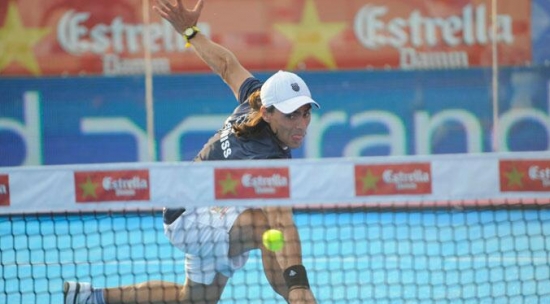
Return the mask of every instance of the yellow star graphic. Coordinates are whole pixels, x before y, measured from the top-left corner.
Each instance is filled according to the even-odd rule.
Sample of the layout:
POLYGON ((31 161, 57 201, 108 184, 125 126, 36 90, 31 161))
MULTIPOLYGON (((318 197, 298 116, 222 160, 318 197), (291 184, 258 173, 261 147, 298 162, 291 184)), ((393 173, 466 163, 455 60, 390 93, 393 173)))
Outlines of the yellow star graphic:
POLYGON ((361 179, 363 184, 363 190, 365 191, 372 190, 376 190, 377 186, 377 182, 381 179, 380 178, 372 174, 371 170, 368 170, 366 175, 361 179))
POLYGON ((18 9, 14 1, 11 1, 9 4, 4 24, 0 29, 0 72, 4 70, 10 63, 17 62, 26 68, 35 75, 40 75, 41 73, 38 63, 33 51, 33 47, 45 36, 50 32, 50 28, 24 28, 18 9))
POLYGON ((222 195, 224 195, 228 193, 231 193, 235 195, 237 194, 236 188, 238 184, 238 181, 232 178, 231 174, 228 173, 226 176, 225 180, 222 180, 219 182, 222 187, 222 195))
POLYGON ((86 197, 90 196, 94 198, 97 198, 96 189, 99 185, 95 183, 94 184, 89 176, 88 176, 85 183, 80 184, 79 187, 82 189, 83 193, 83 198, 88 198, 86 197))
POLYGON ((522 181, 524 174, 520 172, 514 167, 513 168, 510 172, 506 172, 505 175, 508 180, 508 186, 511 187, 515 185, 516 186, 521 187, 523 186, 522 181))
POLYGON ((291 24, 287 23, 274 25, 275 29, 281 33, 294 43, 293 49, 286 69, 291 70, 304 60, 310 57, 315 58, 331 69, 335 69, 337 67, 329 45, 330 40, 341 32, 346 26, 345 22, 340 22, 322 23, 319 19, 318 13, 313 0, 306 0, 305 6, 300 24, 291 24))

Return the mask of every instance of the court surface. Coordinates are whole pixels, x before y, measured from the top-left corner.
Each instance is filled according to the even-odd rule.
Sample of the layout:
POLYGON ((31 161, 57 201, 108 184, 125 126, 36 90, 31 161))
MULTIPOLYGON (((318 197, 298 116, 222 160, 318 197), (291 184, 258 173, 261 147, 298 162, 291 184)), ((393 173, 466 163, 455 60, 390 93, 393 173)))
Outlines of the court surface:
MULTIPOLYGON (((295 217, 302 239, 305 264, 309 271, 312 288, 320 303, 550 303, 550 211, 543 209, 515 210, 451 210, 332 212, 298 212, 295 217)), ((64 280, 92 281, 95 286, 115 286, 150 280, 183 281, 183 254, 172 247, 162 233, 162 220, 159 212, 143 214, 26 216, 0 216, 0 246, 2 282, 0 286, 0 303, 62 303, 61 287, 64 280)), ((259 251, 254 251, 246 266, 231 279, 223 295, 221 303, 285 303, 282 299, 274 294, 263 275, 259 251)))

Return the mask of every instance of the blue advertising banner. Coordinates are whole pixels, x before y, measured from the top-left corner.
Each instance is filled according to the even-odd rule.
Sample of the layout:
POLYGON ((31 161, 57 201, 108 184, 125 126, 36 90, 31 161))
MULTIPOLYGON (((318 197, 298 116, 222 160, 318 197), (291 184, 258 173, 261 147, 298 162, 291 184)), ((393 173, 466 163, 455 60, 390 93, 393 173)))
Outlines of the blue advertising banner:
MULTIPOLYGON (((315 110, 305 144, 293 153, 294 157, 336 157, 490 152, 495 151, 549 151, 550 120, 548 102, 549 68, 502 68, 498 74, 498 107, 493 103, 492 70, 480 69, 425 71, 377 71, 305 72, 300 74, 309 85, 314 98, 321 104, 321 109, 315 110), (494 109, 498 112, 497 132, 493 132, 494 109)), ((151 156, 148 149, 144 77, 107 77, 33 78, 1 79, 0 86, 0 166, 43 165, 85 163, 156 161, 190 161, 210 136, 221 127, 225 118, 236 106, 235 98, 218 76, 211 74, 154 76, 154 125, 156 149, 151 156)), ((258 73, 256 77, 265 80, 270 74, 258 73)))
POLYGON ((546 0, 533 0, 531 4, 531 19, 532 27, 531 31, 532 47, 532 55, 534 63, 537 64, 547 65, 550 60, 550 1, 546 0))

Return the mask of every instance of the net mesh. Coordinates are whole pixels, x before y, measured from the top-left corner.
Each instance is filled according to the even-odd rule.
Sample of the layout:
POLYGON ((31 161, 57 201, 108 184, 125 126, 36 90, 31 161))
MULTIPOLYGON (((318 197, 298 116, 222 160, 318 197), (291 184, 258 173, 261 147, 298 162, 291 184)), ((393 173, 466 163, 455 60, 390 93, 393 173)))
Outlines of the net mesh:
MULTIPOLYGON (((308 271, 311 288, 320 303, 364 303, 372 301, 379 303, 544 303, 550 301, 550 264, 548 259, 550 250, 550 213, 545 205, 492 206, 485 202, 462 208, 450 207, 408 208, 401 207, 367 208, 343 204, 330 208, 301 206, 295 210, 295 221, 302 239, 303 259, 308 271)), ((158 210, 136 211, 2 215, 0 219, 1 272, 0 303, 62 303, 62 283, 67 280, 89 282, 98 287, 113 287, 155 280, 183 283, 185 279, 183 253, 171 245, 163 233, 162 213, 158 210)), ((284 299, 274 293, 264 275, 259 250, 254 250, 246 266, 231 278, 223 294, 221 303, 284 303, 284 299)))
MULTIPOLYGON (((527 176, 525 163, 515 162, 498 173, 491 173, 499 164, 477 167, 458 161, 458 169, 438 170, 434 164, 434 189, 417 195, 469 192, 468 202, 421 200, 411 194, 411 204, 359 204, 355 201, 372 195, 370 170, 358 173, 362 193, 336 175, 346 170, 328 165, 303 176, 331 176, 330 183, 302 183, 315 198, 303 199, 293 215, 301 237, 303 261, 308 270, 311 289, 320 303, 550 303, 550 215, 548 198, 541 205, 530 197, 533 192, 548 197, 548 155, 536 156, 544 178, 534 182, 519 178, 518 170, 527 176), (354 204, 307 205, 327 189, 335 192, 355 193, 354 204), (481 198, 487 188, 499 196, 510 192, 514 202, 481 198), (486 182, 487 174, 502 181, 486 182)), ((401 19, 425 6, 431 13, 423 13, 427 22, 466 19, 468 12, 487 13, 486 34, 481 20, 476 20, 476 35, 496 36, 489 24, 494 17, 513 20, 513 46, 493 39, 490 47, 481 41, 471 46, 462 43, 456 48, 435 46, 413 49, 408 67, 400 63, 407 71, 364 71, 363 59, 377 63, 376 70, 389 67, 375 57, 346 58, 353 53, 349 43, 330 43, 339 65, 335 73, 304 73, 315 97, 323 106, 322 116, 314 113, 308 147, 297 156, 316 157, 337 157, 355 155, 423 154, 501 151, 548 151, 547 128, 548 96, 547 46, 542 34, 548 29, 544 22, 532 22, 549 8, 541 1, 494 1, 404 1, 384 4, 401 19), (371 114, 385 114, 407 129, 405 140, 391 142, 399 148, 372 147, 364 143, 364 136, 384 134, 386 124, 362 126, 371 114), (462 69, 443 69, 458 53, 472 58, 462 69), (441 63, 430 64, 429 58, 447 53, 441 63), (434 127, 439 120, 449 120, 445 126, 434 127)), ((184 74, 189 70, 211 71, 196 57, 176 41, 151 59, 148 48, 136 55, 129 52, 102 54, 95 59, 104 65, 92 67, 45 63, 62 56, 61 64, 75 60, 61 52, 36 52, 44 75, 70 74, 75 77, 15 79, 4 78, 0 84, 4 99, 0 106, 0 166, 112 162, 179 161, 193 158, 205 141, 211 134, 234 108, 233 99, 217 75, 184 74), (137 123, 147 134, 147 140, 119 132, 127 129, 124 118, 137 123), (152 73, 173 73, 156 83, 154 111, 152 105, 152 73), (195 133, 187 131, 182 122, 204 125, 195 133), (112 75, 136 74, 138 76, 113 80, 112 75), (76 77, 82 74, 104 74, 110 77, 76 77), (206 123, 199 114, 208 115, 213 121, 206 123), (143 54, 143 64, 132 61, 143 54), (167 146, 154 147, 154 140, 167 146)), ((96 287, 117 287, 153 280, 182 283, 186 280, 184 253, 172 246, 164 234, 162 214, 159 208, 95 210, 98 205, 88 205, 85 211, 33 212, 45 202, 57 206, 84 204, 92 197, 80 192, 87 176, 75 183, 78 175, 41 168, 0 175, 0 226, 0 303, 63 303, 62 283, 66 281, 90 282, 96 287), (50 188, 54 177, 63 181, 50 188)), ((60 23, 36 24, 37 20, 52 20, 52 11, 64 21, 74 12, 95 16, 78 28, 91 31, 113 24, 126 11, 123 26, 132 29, 151 26, 148 15, 151 2, 146 0, 137 8, 125 0, 101 14, 99 5, 38 3, 14 5, 22 15, 21 27, 61 28, 60 23)), ((260 33, 276 31, 252 27, 246 14, 242 36, 217 15, 216 2, 225 6, 225 1, 211 1, 204 17, 204 33, 226 41, 248 68, 256 69, 264 79, 268 76, 265 62, 278 69, 288 63, 271 61, 283 56, 272 47, 287 45, 260 33), (274 41, 261 48, 261 41, 274 41)), ((259 250, 253 250, 246 265, 229 280, 220 303, 284 303, 266 280, 259 250)), ((184 178, 179 175, 167 177, 180 187, 196 188, 202 193, 216 192, 197 184, 202 178, 184 178)), ((333 2, 351 22, 363 4, 333 2)), ((302 62, 297 69, 316 70, 315 61, 302 62)), ((1 14, 6 20, 16 20, 5 7, 1 14)), ((247 14, 246 3, 232 11, 247 14)), ((329 0, 314 6, 327 11, 329 0)), ((304 9, 295 3, 288 11, 298 12, 304 9)), ((6 75, 17 75, 11 67, 2 71, 6 75)), ((319 14, 322 24, 332 21, 319 14)), ((269 18, 258 18, 264 26, 269 18)), ((351 38, 353 32, 337 36, 351 38)))

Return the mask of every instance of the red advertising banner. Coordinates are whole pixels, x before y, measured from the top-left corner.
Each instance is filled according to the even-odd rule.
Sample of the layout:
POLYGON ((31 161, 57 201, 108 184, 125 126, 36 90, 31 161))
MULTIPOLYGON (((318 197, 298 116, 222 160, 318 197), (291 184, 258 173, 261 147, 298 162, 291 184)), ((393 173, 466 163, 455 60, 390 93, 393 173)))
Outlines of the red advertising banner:
POLYGON ((0 206, 10 206, 10 200, 9 181, 9 176, 7 175, 0 174, 0 206))
POLYGON ((523 192, 527 191, 546 192, 550 192, 550 160, 502 160, 499 162, 500 178, 500 190, 503 192, 523 192))
MULTIPOLYGON (((233 51, 246 68, 253 70, 303 70, 375 68, 399 68, 403 69, 490 66, 492 62, 492 43, 497 42, 499 65, 521 65, 531 61, 531 1, 498 0, 494 31, 492 25, 492 0, 353 0, 349 1, 307 0, 287 1, 245 0, 237 1, 209 0, 205 5, 198 26, 204 34, 233 51)), ((57 0, 42 1, 28 0, 8 0, 0 3, 0 76, 30 75, 143 74, 145 63, 145 47, 152 53, 151 64, 155 73, 207 71, 208 67, 200 60, 168 23, 162 20, 150 9, 146 12, 151 16, 149 25, 143 23, 142 1, 126 0, 111 1, 57 0)), ((190 7, 194 5, 194 1, 183 1, 190 7)))
POLYGON ((432 194, 432 188, 431 167, 430 163, 408 163, 404 164, 392 164, 370 165, 355 165, 355 187, 357 196, 378 195, 422 194, 432 194))
POLYGON ((76 198, 76 202, 82 203, 93 202, 135 201, 146 201, 150 199, 150 183, 148 170, 120 170, 118 171, 89 171, 75 172, 74 177, 76 198))
POLYGON ((214 177, 215 191, 215 199, 241 199, 264 198, 290 198, 290 180, 288 168, 216 168, 214 177))

